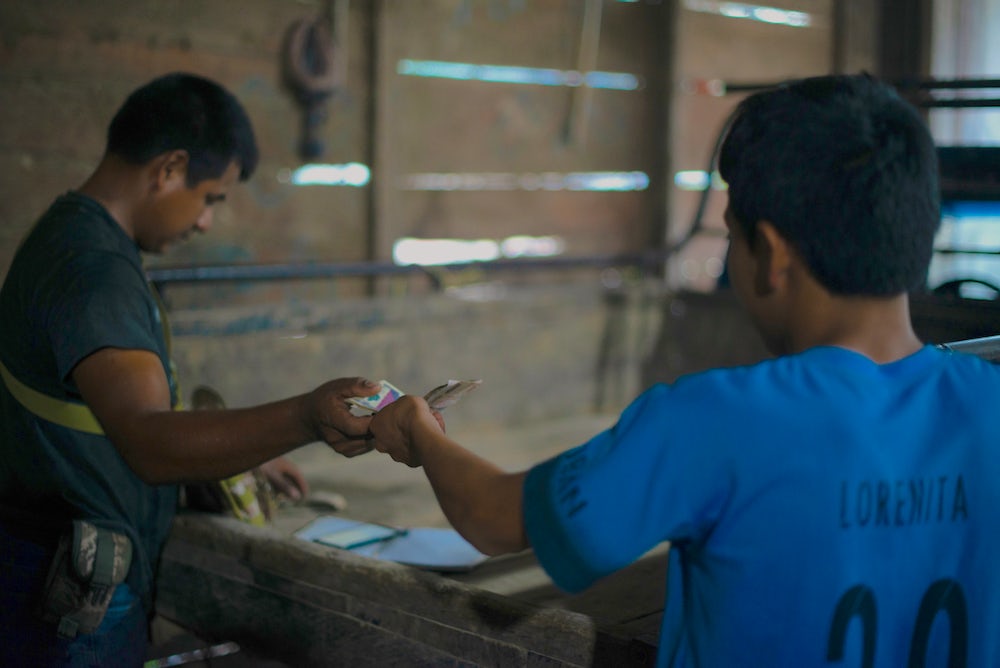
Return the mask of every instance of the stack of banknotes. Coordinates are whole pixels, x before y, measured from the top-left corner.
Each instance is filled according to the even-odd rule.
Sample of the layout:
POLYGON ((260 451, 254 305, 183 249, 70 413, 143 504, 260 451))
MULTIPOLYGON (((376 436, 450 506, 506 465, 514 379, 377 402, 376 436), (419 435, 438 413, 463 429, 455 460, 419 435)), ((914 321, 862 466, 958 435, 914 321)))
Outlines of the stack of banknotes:
MULTIPOLYGON (((439 411, 456 404, 467 394, 481 385, 482 380, 450 380, 426 393, 424 397, 431 409, 439 411)), ((347 401, 362 414, 371 414, 375 413, 405 394, 405 393, 386 380, 381 380, 379 392, 367 397, 353 397, 347 401)))

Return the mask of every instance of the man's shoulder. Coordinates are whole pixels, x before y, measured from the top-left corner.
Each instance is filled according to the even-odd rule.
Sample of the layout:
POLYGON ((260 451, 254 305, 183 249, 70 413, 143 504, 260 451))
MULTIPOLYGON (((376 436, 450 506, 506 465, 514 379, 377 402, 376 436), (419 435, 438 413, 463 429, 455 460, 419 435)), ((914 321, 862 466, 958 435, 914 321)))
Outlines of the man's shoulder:
POLYGON ((789 369, 809 363, 789 357, 777 357, 746 364, 714 367, 686 374, 679 377, 671 384, 673 388, 691 392, 709 391, 716 392, 727 387, 737 387, 763 382, 777 374, 787 373, 789 369))
POLYGON ((118 254, 130 260, 140 261, 138 248, 101 204, 89 198, 69 191, 55 199, 30 230, 19 252, 33 254, 77 253, 88 250, 118 254))

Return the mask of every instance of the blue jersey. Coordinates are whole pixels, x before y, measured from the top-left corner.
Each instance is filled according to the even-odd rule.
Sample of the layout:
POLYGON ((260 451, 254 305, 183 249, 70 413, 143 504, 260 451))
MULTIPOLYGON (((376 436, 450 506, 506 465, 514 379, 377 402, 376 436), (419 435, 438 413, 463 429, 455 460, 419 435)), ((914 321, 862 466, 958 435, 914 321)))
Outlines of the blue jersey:
POLYGON ((625 410, 616 425, 587 443, 531 469, 524 486, 526 531, 542 565, 557 584, 573 592, 624 566, 663 541, 671 541, 667 591, 658 660, 660 666, 907 666, 926 657, 928 666, 1000 666, 1000 375, 1000 369, 975 357, 926 347, 906 358, 883 366, 844 348, 824 347, 746 367, 708 371, 650 388, 625 410))

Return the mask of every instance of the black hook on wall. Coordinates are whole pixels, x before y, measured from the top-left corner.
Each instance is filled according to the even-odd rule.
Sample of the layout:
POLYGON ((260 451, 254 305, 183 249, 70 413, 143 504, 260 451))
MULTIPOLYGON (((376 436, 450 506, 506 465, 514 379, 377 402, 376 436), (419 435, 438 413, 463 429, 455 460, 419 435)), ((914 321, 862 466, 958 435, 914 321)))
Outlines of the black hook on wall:
POLYGON ((301 158, 307 161, 315 160, 323 154, 325 148, 320 131, 327 118, 327 102, 341 84, 343 49, 335 34, 336 23, 347 20, 343 0, 326 0, 324 7, 318 15, 309 19, 299 19, 292 23, 286 31, 283 48, 283 77, 286 85, 294 95, 303 112, 302 134, 298 151, 301 158), (335 1, 337 6, 336 17, 334 11, 335 1))

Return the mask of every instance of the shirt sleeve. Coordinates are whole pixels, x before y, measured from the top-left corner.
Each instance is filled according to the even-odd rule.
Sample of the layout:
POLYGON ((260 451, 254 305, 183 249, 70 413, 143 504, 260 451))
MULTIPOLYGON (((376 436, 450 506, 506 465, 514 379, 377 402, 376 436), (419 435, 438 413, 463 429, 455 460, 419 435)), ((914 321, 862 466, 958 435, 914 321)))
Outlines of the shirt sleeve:
POLYGON ((721 455, 694 437, 698 417, 691 415, 693 406, 701 405, 700 419, 705 419, 704 403, 688 391, 678 393, 668 385, 657 385, 643 393, 623 412, 617 424, 586 443, 532 468, 526 478, 524 490, 524 518, 527 535, 541 565, 558 586, 572 592, 583 590, 598 579, 624 567, 663 541, 691 541, 703 537, 725 502, 729 477, 720 471, 721 455))
POLYGON ((100 258, 82 258, 65 272, 59 293, 50 296, 53 301, 47 330, 55 356, 58 372, 65 381, 74 367, 84 358, 100 349, 108 347, 148 350, 158 354, 164 343, 157 308, 144 279, 128 261, 111 254, 100 254, 100 258))

